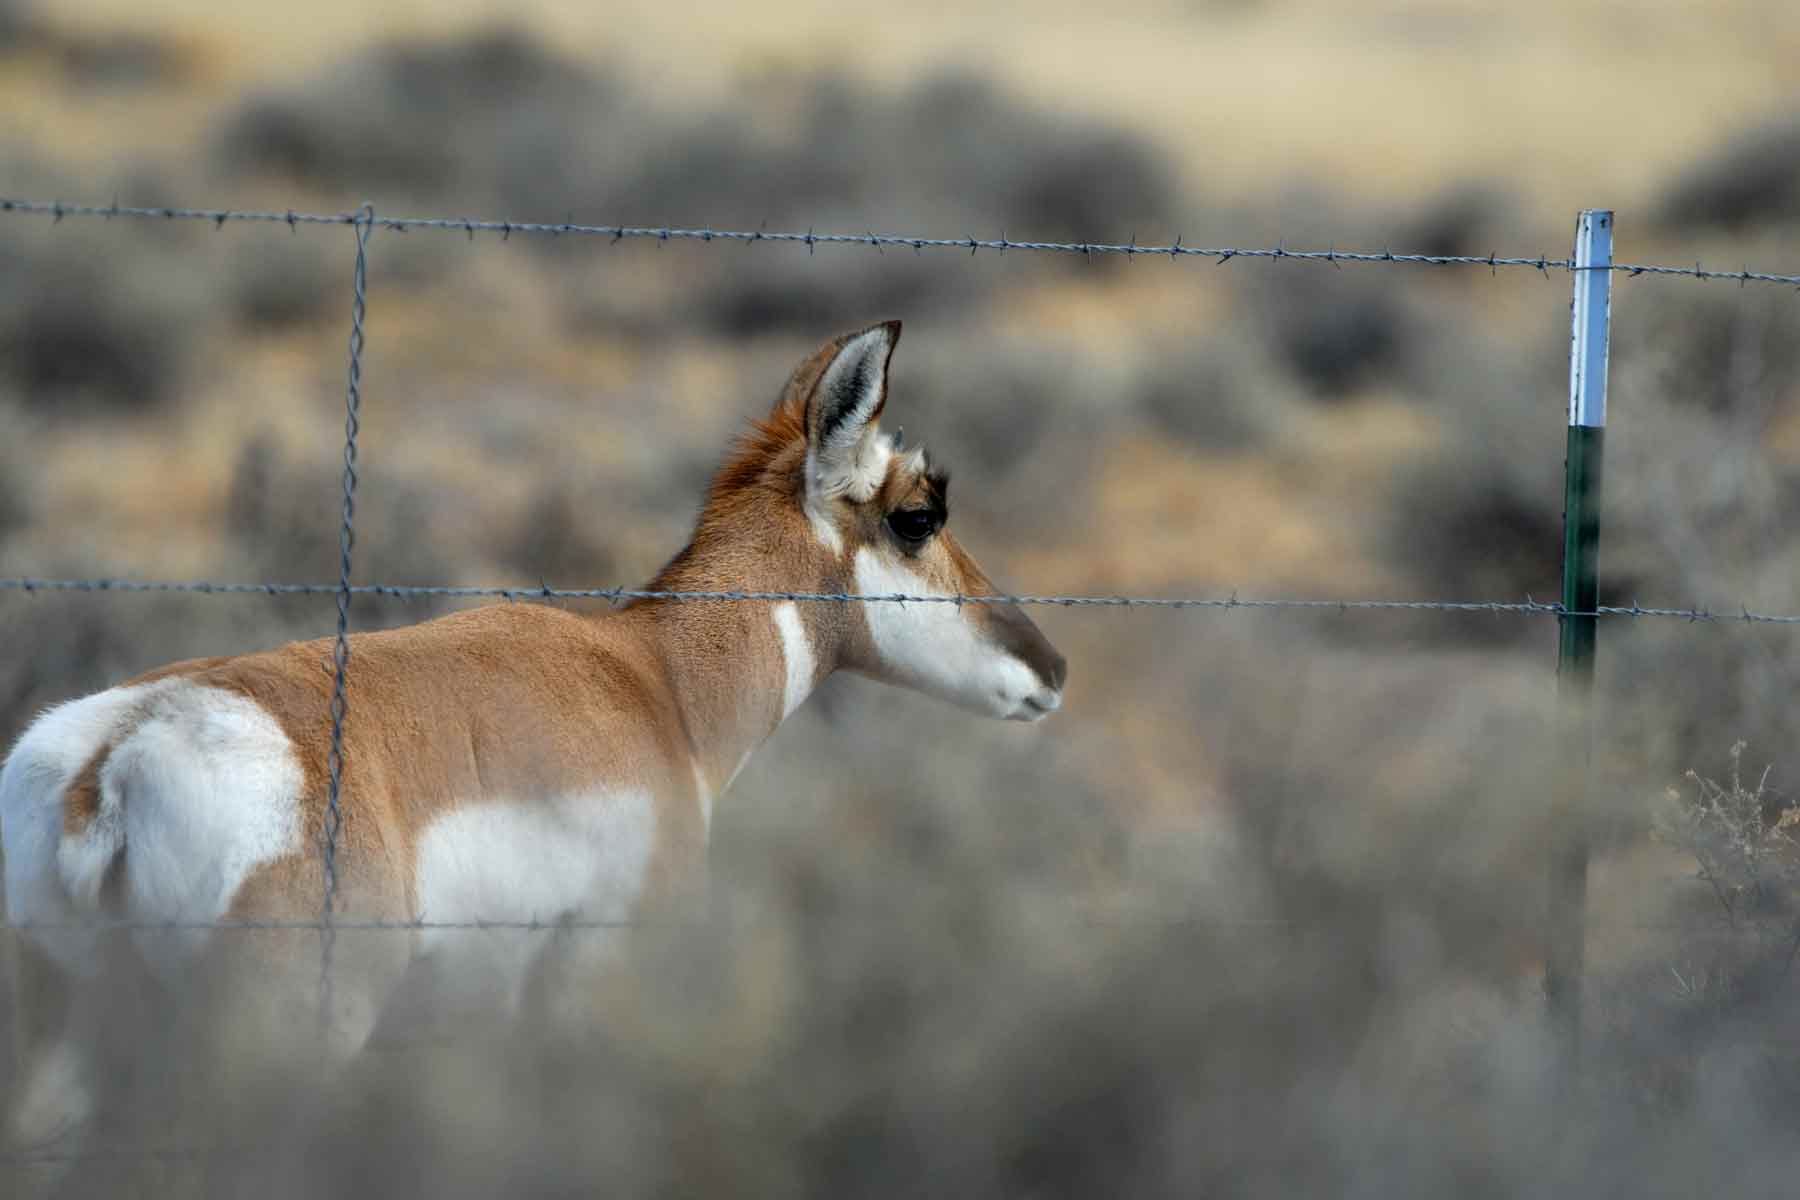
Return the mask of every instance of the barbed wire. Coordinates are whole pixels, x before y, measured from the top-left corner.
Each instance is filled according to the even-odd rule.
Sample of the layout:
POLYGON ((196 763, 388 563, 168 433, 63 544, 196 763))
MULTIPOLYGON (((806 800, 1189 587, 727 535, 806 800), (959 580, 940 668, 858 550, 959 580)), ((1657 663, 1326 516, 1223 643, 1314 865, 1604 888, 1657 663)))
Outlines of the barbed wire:
POLYGON ((725 230, 702 227, 606 225, 433 217, 394 217, 369 214, 178 207, 109 206, 0 198, 0 212, 49 216, 58 222, 66 218, 133 219, 204 222, 221 229, 228 222, 282 224, 294 229, 302 225, 362 225, 403 233, 416 230, 474 234, 576 236, 668 242, 777 243, 805 245, 810 252, 820 246, 865 246, 878 249, 989 251, 1138 257, 1203 258, 1222 264, 1238 258, 1364 264, 1527 268, 1538 271, 1605 270, 1633 277, 1645 275, 1784 285, 1800 289, 1800 275, 1764 271, 1707 269, 1698 260, 1692 267, 1661 264, 1616 263, 1578 268, 1572 259, 1544 255, 1447 255, 1383 251, 1295 250, 1284 247, 1185 246, 1179 238, 1171 244, 1041 241, 975 237, 932 237, 898 234, 725 230))
MULTIPOLYGON (((618 587, 594 588, 360 584, 348 588, 355 595, 400 599, 602 600, 607 601, 873 603, 1187 609, 1200 610, 1305 610, 1327 612, 1405 611, 1502 615, 1655 618, 1694 623, 1800 624, 1800 614, 1764 613, 1741 606, 1737 608, 1602 605, 1590 612, 1571 612, 1559 602, 1534 600, 1484 601, 1243 597, 1235 593, 1222 597, 1162 597, 1111 595, 1004 594, 982 595, 733 590, 666 590, 618 587)), ((289 596, 338 594, 340 584, 308 583, 131 580, 115 578, 66 578, 0 577, 0 590, 28 593, 95 592, 289 596)))
MULTIPOLYGON (((223 918, 213 921, 168 921, 97 917, 86 920, 0 922, 0 930, 11 932, 64 933, 320 932, 328 928, 338 933, 453 932, 505 932, 550 933, 656 929, 700 928, 712 923, 706 917, 511 919, 473 919, 438 921, 422 917, 413 919, 285 919, 223 918)), ((1212 925, 1223 928, 1266 929, 1308 928, 1325 922, 1294 917, 1225 916, 1213 913, 1179 912, 1089 913, 1073 914, 1086 924, 1212 925)), ((1630 918, 1595 922, 1592 928, 1700 933, 1730 932, 1704 920, 1675 921, 1630 918)))

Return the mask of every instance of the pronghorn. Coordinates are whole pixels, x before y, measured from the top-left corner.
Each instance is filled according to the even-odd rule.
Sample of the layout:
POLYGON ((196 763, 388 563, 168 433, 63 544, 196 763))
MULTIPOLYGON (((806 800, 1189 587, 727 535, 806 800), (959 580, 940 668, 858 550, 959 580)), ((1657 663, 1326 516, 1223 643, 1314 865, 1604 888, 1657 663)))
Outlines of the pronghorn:
MULTIPOLYGON (((348 915, 432 922, 621 919, 703 869, 713 804, 755 751, 829 673, 843 669, 913 688, 994 717, 1034 722, 1060 707, 1066 662, 1019 609, 1007 604, 792 603, 644 600, 594 616, 533 604, 494 605, 351 640, 343 775, 342 892, 348 915)), ((181 923, 183 932, 135 930, 130 949, 166 979, 188 974, 208 942, 234 936, 190 927, 220 920, 308 920, 318 915, 334 648, 323 639, 242 656, 181 662, 41 714, 14 747, 0 774, 8 914, 27 928, 19 947, 19 1064, 11 1136, 36 1143, 78 1128, 93 1110, 91 1068, 71 984, 96 973, 101 934, 73 927, 98 916, 131 923, 181 923)), ((652 591, 761 591, 994 596, 994 587, 946 528, 946 475, 879 429, 898 321, 835 338, 800 364, 769 416, 755 423, 712 480, 690 541, 649 584, 652 591)), ((484 946, 481 978, 501 980, 483 999, 502 1009, 514 1002, 541 938, 459 939, 425 930, 358 941, 400 945, 398 961, 432 957, 455 976, 464 946, 484 946)), ((361 1045, 400 971, 365 970, 339 983, 328 1022, 339 1054, 361 1045)))

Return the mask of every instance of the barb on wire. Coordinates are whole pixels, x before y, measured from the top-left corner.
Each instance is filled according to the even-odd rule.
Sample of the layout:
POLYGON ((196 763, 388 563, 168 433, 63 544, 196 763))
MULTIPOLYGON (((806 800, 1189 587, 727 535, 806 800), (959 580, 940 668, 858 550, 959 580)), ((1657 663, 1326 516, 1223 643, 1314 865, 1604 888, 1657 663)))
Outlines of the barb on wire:
MULTIPOLYGON (((982 239, 971 236, 942 238, 895 234, 749 231, 696 228, 529 222, 429 217, 370 217, 368 224, 383 229, 454 231, 472 239, 476 232, 499 233, 505 241, 515 234, 601 236, 616 242, 628 239, 651 239, 659 244, 677 240, 705 242, 780 242, 804 245, 810 254, 820 246, 840 245, 952 249, 975 253, 983 249, 1082 255, 1160 255, 1209 259, 1222 264, 1236 258, 1293 259, 1331 264, 1356 263, 1444 266, 1517 267, 1542 272, 1577 269, 1572 259, 1552 259, 1545 256, 1450 255, 1339 250, 1295 250, 1280 246, 1269 248, 1208 247, 1183 245, 1180 239, 1169 245, 1126 243, 1024 241, 1008 238, 982 239)), ((168 207, 121 207, 0 198, 0 213, 50 215, 58 223, 70 217, 132 218, 198 221, 220 226, 235 222, 356 226, 366 218, 360 213, 335 214, 168 207)), ((1776 284, 1800 288, 1800 275, 1748 270, 1710 270, 1698 262, 1691 266, 1615 263, 1581 269, 1617 271, 1633 277, 1648 275, 1776 284)))
MULTIPOLYGON (((1311 598, 1179 597, 1103 595, 1017 594, 980 595, 731 590, 664 590, 617 587, 581 588, 375 584, 350 585, 350 594, 395 599, 503 599, 509 601, 577 599, 614 601, 870 603, 1037 606, 1209 610, 1310 610, 1343 612, 1404 611, 1561 617, 1578 616, 1673 619, 1693 623, 1800 624, 1800 614, 1765 613, 1740 606, 1727 610, 1693 606, 1599 606, 1591 613, 1569 612, 1558 602, 1538 601, 1530 597, 1517 601, 1479 601, 1311 598)), ((0 590, 28 593, 99 592, 228 595, 300 596, 341 593, 342 583, 256 583, 205 581, 150 581, 113 578, 64 579, 0 577, 0 590)))
POLYGON ((340 577, 336 595, 337 618, 334 651, 334 680, 330 711, 332 726, 328 765, 327 805, 323 818, 323 878, 321 958, 321 1020, 329 1023, 332 1001, 333 916, 338 882, 337 843, 342 823, 342 778, 344 762, 344 725, 348 714, 347 673, 350 654, 349 624, 355 508, 357 444, 360 429, 361 361, 365 341, 367 244, 376 219, 372 206, 366 205, 354 226, 355 250, 348 371, 340 540, 340 577))

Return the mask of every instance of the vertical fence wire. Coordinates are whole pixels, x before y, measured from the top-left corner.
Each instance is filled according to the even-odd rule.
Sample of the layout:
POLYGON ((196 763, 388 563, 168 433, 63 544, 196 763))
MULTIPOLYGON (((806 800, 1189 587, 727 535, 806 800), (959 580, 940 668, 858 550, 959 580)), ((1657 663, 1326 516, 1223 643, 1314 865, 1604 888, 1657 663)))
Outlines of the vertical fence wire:
POLYGON ((354 226, 356 248, 354 263, 342 486, 342 521, 340 531, 340 576, 336 599, 337 613, 333 692, 330 708, 332 728, 328 765, 328 792, 322 832, 323 893, 321 911, 320 1020, 328 1029, 333 1003, 333 957, 335 946, 334 912, 338 889, 337 843, 342 823, 344 749, 343 734, 348 713, 347 676, 350 653, 348 632, 353 551, 358 437, 360 432, 361 362, 365 341, 367 246, 376 219, 372 206, 365 204, 354 226))

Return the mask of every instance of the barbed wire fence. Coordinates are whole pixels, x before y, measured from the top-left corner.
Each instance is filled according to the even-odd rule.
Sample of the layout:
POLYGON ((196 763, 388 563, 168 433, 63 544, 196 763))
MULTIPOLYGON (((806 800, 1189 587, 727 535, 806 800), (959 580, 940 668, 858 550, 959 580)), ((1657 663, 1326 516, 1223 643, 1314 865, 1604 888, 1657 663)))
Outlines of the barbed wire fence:
MULTIPOLYGON (((233 224, 346 227, 355 237, 339 532, 340 576, 336 583, 302 583, 18 577, 0 578, 0 591, 34 595, 84 593, 298 596, 331 595, 336 605, 328 791, 320 839, 321 899, 317 920, 226 919, 188 922, 100 918, 75 922, 10 921, 8 931, 205 932, 227 930, 319 932, 321 1018, 330 1020, 335 939, 343 933, 617 930, 645 923, 634 919, 482 920, 438 921, 423 913, 410 920, 350 919, 338 916, 341 829, 355 798, 345 784, 344 728, 350 719, 351 609, 354 598, 549 600, 873 604, 1034 605, 1066 607, 1329 613, 1424 612, 1572 619, 1662 619, 1697 624, 1800 625, 1800 615, 1691 605, 1577 607, 1533 598, 1461 601, 1394 599, 1068 595, 965 595, 738 590, 680 591, 618 587, 584 588, 362 584, 352 583, 370 242, 374 231, 462 233, 470 242, 478 235, 601 238, 606 240, 804 246, 811 255, 821 246, 946 251, 1164 258, 1226 264, 1238 259, 1350 265, 1514 269, 1731 282, 1800 288, 1800 275, 1761 270, 1605 262, 1591 265, 1547 255, 1449 255, 1380 251, 1207 246, 1033 241, 997 238, 749 230, 383 216, 368 205, 349 213, 77 204, 0 197, 0 214, 76 219, 233 224)), ((193 1157, 218 1153, 211 1149, 94 1149, 74 1155, 0 1155, 0 1161, 50 1163, 70 1157, 193 1157)), ((1288 926, 1288 918, 1223 918, 1225 924, 1288 926)), ((1666 923, 1606 922, 1644 930, 1677 928, 1666 923)))
MULTIPOLYGON (((339 541, 341 578, 335 583, 303 583, 14 577, 0 578, 0 590, 29 594, 91 592, 288 596, 332 595, 336 605, 328 792, 321 840, 322 886, 320 917, 316 922, 208 922, 207 928, 316 928, 322 933, 321 990, 329 997, 332 937, 337 929, 510 928, 582 928, 587 922, 364 922, 352 926, 334 918, 338 886, 338 844, 345 802, 343 733, 348 716, 349 612, 353 598, 552 600, 945 604, 1302 612, 1431 612, 1512 616, 1665 619, 1690 623, 1800 625, 1800 615, 1689 605, 1600 605, 1582 612, 1556 601, 1303 598, 1013 594, 979 596, 890 593, 600 588, 354 584, 352 578, 369 243, 374 231, 462 233, 471 242, 477 235, 604 238, 615 244, 627 240, 804 246, 886 248, 1033 253, 1195 259, 1223 265, 1235 259, 1345 264, 1528 269, 1542 273, 1598 270, 1617 274, 1787 286, 1800 290, 1800 274, 1634 263, 1577 264, 1576 259, 1536 255, 1449 255, 1399 252, 1183 245, 1039 241, 995 238, 722 229, 378 215, 370 204, 345 213, 164 206, 96 205, 0 197, 0 214, 49 217, 55 225, 69 219, 209 224, 217 231, 230 224, 345 227, 355 236, 339 541)), ((166 923, 111 923, 106 928, 172 928, 166 923)), ((615 928, 618 922, 598 922, 593 928, 615 928)))

